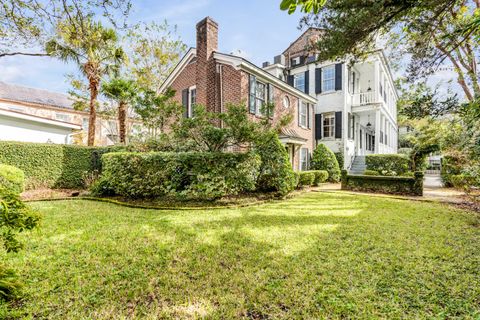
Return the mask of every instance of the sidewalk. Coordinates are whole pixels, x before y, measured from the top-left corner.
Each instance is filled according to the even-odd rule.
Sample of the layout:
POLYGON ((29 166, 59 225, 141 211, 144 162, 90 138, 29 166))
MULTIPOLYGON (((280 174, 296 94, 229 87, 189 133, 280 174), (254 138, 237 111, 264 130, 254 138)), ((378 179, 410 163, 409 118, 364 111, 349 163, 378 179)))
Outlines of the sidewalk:
POLYGON ((340 192, 344 193, 365 195, 377 197, 384 197, 391 198, 412 200, 423 201, 431 201, 457 204, 465 202, 463 198, 464 194, 463 192, 450 188, 434 187, 425 187, 423 197, 407 196, 386 194, 376 193, 371 193, 355 191, 347 191, 341 190, 341 184, 325 184, 317 188, 317 191, 322 192, 340 192))

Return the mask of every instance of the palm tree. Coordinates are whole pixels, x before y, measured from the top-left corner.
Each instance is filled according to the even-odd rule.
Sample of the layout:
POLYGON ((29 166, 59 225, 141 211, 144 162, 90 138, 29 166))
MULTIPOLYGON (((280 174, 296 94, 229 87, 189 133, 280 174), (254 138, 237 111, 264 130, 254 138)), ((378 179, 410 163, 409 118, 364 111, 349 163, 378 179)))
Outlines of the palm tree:
POLYGON ((125 60, 125 54, 122 48, 118 46, 118 38, 115 30, 103 27, 100 22, 95 22, 90 19, 79 18, 78 21, 71 17, 57 26, 57 34, 56 38, 51 40, 46 43, 46 52, 51 56, 56 57, 65 62, 75 62, 88 80, 90 96, 89 111, 88 145, 93 146, 95 142, 96 118, 96 107, 100 84, 102 76, 117 68, 119 64, 125 60))
POLYGON ((127 79, 121 78, 113 78, 108 82, 102 83, 102 93, 106 96, 118 103, 118 113, 119 133, 120 143, 125 144, 126 140, 126 129, 127 109, 129 104, 133 102, 136 98, 138 89, 135 81, 127 79))

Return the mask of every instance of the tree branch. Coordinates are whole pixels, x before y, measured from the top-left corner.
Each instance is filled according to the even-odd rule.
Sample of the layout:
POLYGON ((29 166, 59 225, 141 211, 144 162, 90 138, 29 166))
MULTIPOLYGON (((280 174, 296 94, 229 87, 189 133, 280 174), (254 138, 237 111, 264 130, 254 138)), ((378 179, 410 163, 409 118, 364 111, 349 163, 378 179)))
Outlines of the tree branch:
POLYGON ((45 53, 37 53, 19 52, 11 52, 7 53, 0 53, 0 59, 1 57, 10 56, 22 55, 25 56, 49 56, 49 54, 45 53))

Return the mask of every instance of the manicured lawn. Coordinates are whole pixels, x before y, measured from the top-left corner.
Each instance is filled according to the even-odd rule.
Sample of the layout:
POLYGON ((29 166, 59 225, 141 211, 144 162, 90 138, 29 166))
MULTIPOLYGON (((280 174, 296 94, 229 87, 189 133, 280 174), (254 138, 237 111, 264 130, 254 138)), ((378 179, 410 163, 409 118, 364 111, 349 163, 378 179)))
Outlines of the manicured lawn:
POLYGON ((472 214, 441 205, 343 194, 309 193, 290 200, 241 209, 166 211, 132 209, 105 203, 82 201, 40 202, 31 204, 44 214, 42 228, 22 237, 28 246, 22 253, 9 259, 9 264, 19 269, 26 281, 24 299, 10 310, 0 307, 0 319, 8 313, 11 318, 97 319, 143 318, 248 318, 252 319, 305 318, 460 318, 480 318, 480 221, 472 214))

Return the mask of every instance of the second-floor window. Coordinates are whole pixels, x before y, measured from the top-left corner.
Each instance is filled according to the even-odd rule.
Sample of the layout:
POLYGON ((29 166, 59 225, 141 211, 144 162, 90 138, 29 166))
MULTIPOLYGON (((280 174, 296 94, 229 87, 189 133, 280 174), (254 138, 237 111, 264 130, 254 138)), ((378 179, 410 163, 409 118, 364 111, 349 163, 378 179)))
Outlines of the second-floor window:
POLYGON ((88 131, 89 125, 89 118, 83 118, 82 121, 82 128, 84 131, 88 131))
POLYGON ((334 91, 335 89, 335 66, 333 65, 331 66, 322 68, 322 92, 334 91))
POLYGON ((258 81, 256 83, 255 100, 256 114, 262 114, 262 109, 266 103, 266 92, 267 94, 266 86, 265 84, 258 81))
POLYGON ((294 75, 294 87, 303 92, 305 92, 305 73, 302 73, 294 75))
POLYGON ((333 138, 335 135, 335 114, 333 113, 328 113, 323 115, 323 137, 326 138, 333 138))
POLYGON ((67 122, 70 122, 70 115, 61 113, 57 113, 55 114, 56 120, 67 122))
POLYGON ((299 122, 300 126, 305 127, 309 126, 308 125, 308 106, 305 102, 301 101, 299 103, 299 122))

